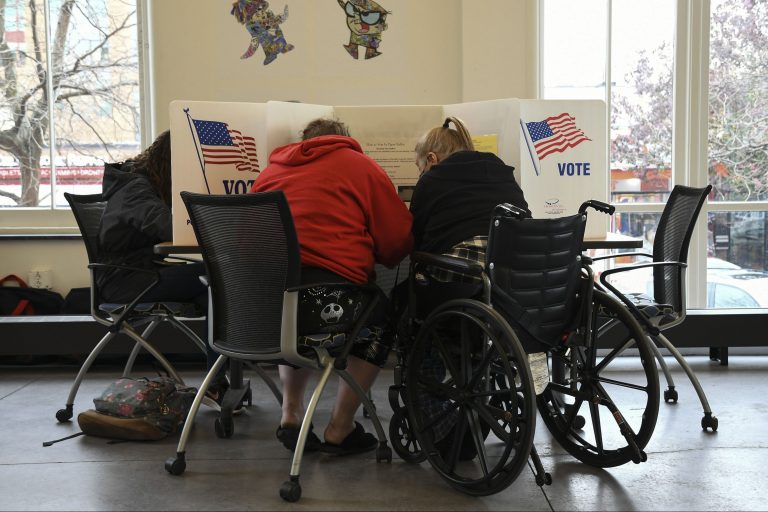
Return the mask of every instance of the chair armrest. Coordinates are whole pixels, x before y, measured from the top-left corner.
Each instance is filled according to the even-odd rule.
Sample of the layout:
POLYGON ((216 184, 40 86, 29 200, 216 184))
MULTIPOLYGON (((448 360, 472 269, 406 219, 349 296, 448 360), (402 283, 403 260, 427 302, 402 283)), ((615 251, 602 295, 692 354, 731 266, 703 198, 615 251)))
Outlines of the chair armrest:
POLYGON ((600 260, 609 259, 628 256, 634 256, 651 258, 652 260, 653 256, 651 254, 642 252, 627 252, 625 253, 618 253, 600 256, 592 257, 592 261, 596 261, 600 260))
POLYGON ((656 336, 659 332, 659 328, 652 324, 648 318, 639 310, 635 304, 614 286, 607 281, 606 277, 616 273, 625 272, 642 268, 647 268, 667 266, 677 266, 681 268, 687 267, 686 263, 674 261, 662 261, 628 265, 607 270, 602 272, 600 276, 600 284, 607 289, 623 302, 634 315, 638 321, 645 325, 650 332, 656 336))
MULTIPOLYGON (((186 257, 173 255, 171 256, 165 256, 162 261, 172 260, 176 260, 178 262, 199 263, 202 263, 203 260, 199 258, 186 257)), ((171 261, 170 264, 175 264, 176 262, 171 261)))
POLYGON ((484 267, 482 264, 459 257, 428 253, 419 251, 412 254, 411 259, 411 264, 424 264, 438 267, 447 270, 472 276, 480 276, 484 271, 484 267))
POLYGON ((92 263, 88 265, 88 269, 102 269, 111 268, 128 271, 133 271, 141 273, 152 274, 159 276, 158 272, 155 270, 142 268, 123 265, 114 264, 96 263, 92 263))
POLYGON ((95 285, 95 279, 93 273, 94 270, 112 268, 120 270, 131 271, 142 273, 155 276, 152 282, 143 290, 126 306, 121 314, 117 317, 113 323, 113 328, 118 329, 127 316, 132 313, 137 304, 141 302, 142 297, 158 284, 160 280, 160 274, 155 270, 141 268, 123 265, 99 263, 92 263, 88 265, 92 275, 91 279, 94 287, 95 285))

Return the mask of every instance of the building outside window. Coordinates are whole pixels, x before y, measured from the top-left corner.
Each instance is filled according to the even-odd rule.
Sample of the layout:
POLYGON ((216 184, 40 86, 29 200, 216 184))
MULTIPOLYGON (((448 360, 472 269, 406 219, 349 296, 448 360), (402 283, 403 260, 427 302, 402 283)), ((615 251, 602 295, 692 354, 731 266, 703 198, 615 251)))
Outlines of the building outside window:
POLYGON ((104 161, 119 161, 136 154, 140 147, 139 80, 136 0, 23 0, 0 0, 0 175, 0 208, 11 210, 21 208, 49 209, 66 206, 62 193, 91 193, 100 192, 104 161))
MULTIPOLYGON (((688 274, 707 278, 694 302, 701 307, 768 307, 768 269, 768 85, 768 0, 648 0, 641 2, 630 0, 543 0, 541 11, 541 90, 543 99, 605 99, 610 113, 610 166, 608 190, 617 210, 611 230, 643 238, 650 250, 664 203, 675 184, 712 184, 714 190, 705 207, 706 239, 691 248, 707 266, 706 271, 688 274), (695 88, 681 86, 699 62, 705 73, 691 79, 709 83, 701 106, 707 113, 697 127, 680 113, 698 106, 695 88), (677 144, 674 140, 691 140, 697 130, 707 134, 705 144, 677 144), (696 30, 703 30, 703 44, 695 44, 696 30), (699 159, 706 165, 679 165, 699 159), (709 22, 698 27, 694 21, 702 18, 709 22), (688 62, 675 62, 686 55, 688 62)), ((650 274, 620 285, 641 292, 648 284, 650 274)))

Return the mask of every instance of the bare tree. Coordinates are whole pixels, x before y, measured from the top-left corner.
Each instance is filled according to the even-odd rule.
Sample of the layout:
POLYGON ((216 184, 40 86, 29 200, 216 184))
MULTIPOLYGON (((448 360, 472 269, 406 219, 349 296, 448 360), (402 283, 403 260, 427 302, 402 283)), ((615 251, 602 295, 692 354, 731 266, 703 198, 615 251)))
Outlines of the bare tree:
POLYGON ((44 149, 50 147, 51 121, 50 112, 52 103, 55 111, 55 129, 57 148, 67 146, 77 151, 82 149, 84 140, 96 142, 109 156, 116 132, 136 133, 138 124, 135 89, 138 85, 135 31, 135 3, 122 0, 62 0, 59 9, 52 14, 51 40, 47 41, 43 6, 40 0, 28 0, 23 31, 27 45, 22 48, 8 43, 6 35, 9 20, 5 17, 7 0, 0 1, 0 150, 10 153, 19 163, 22 187, 20 196, 0 189, 0 195, 11 198, 20 206, 37 206, 39 201, 40 167, 44 149), (46 43, 50 46, 50 64, 45 50, 46 43))

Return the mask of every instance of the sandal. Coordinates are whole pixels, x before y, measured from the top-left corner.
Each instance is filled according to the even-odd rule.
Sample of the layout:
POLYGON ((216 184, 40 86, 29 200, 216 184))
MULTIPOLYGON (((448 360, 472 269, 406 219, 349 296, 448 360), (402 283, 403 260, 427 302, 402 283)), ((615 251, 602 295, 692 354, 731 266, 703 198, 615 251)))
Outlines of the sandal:
POLYGON ((325 442, 320 445, 320 451, 330 454, 341 456, 357 454, 374 450, 378 444, 377 438, 372 434, 365 432, 361 424, 355 421, 355 429, 339 444, 325 442))
MULTIPOLYGON (((294 426, 280 426, 277 428, 276 435, 277 439, 290 451, 295 451, 298 440, 300 429, 300 427, 294 426)), ((312 452, 317 451, 322 443, 313 430, 313 425, 310 423, 310 429, 304 448, 304 452, 312 452)))

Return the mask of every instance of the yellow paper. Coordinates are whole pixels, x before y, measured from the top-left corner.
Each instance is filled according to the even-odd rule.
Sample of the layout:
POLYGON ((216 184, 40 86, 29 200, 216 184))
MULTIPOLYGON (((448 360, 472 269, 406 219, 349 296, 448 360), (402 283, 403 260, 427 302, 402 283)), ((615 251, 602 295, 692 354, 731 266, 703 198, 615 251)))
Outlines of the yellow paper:
POLYGON ((471 137, 476 151, 483 152, 489 152, 498 155, 498 134, 486 134, 482 135, 476 135, 471 137))

